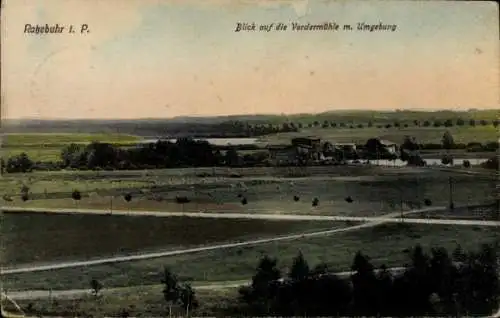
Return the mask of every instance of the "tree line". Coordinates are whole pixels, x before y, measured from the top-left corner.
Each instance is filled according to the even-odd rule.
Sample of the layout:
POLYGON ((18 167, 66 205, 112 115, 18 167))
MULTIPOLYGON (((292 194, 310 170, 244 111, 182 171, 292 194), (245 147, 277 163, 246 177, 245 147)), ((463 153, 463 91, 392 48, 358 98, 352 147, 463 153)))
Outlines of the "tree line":
MULTIPOLYGON (((205 306, 204 310, 216 315, 235 316, 327 316, 331 317, 348 316, 459 316, 463 315, 484 316, 491 315, 497 308, 500 294, 498 253, 498 242, 483 244, 478 251, 464 251, 459 245, 450 253, 443 247, 432 248, 427 254, 420 244, 404 251, 409 255, 409 260, 402 270, 395 271, 385 265, 376 268, 368 256, 359 251, 354 256, 350 275, 340 275, 325 263, 320 263, 312 267, 300 251, 293 261, 288 272, 282 272, 279 268, 277 259, 264 255, 259 261, 250 284, 239 287, 236 299, 214 305, 205 306)), ((188 316, 204 305, 189 282, 183 282, 170 269, 165 267, 162 280, 164 301, 168 304, 169 316, 182 314, 188 316)), ((130 314, 125 310, 120 314, 126 318, 130 314)))
MULTIPOLYGON (((268 153, 264 151, 241 155, 238 151, 239 147, 211 145, 207 140, 195 140, 191 138, 179 138, 176 142, 162 141, 126 148, 117 146, 107 143, 93 142, 87 145, 77 144, 70 144, 62 149, 59 162, 45 163, 34 163, 25 152, 9 158, 5 162, 2 157, 0 164, 2 173, 28 172, 35 169, 42 170, 55 170, 68 168, 82 170, 104 169, 109 170, 127 170, 165 168, 230 166, 235 167, 270 165, 268 153)), ((324 142, 320 150, 326 156, 333 157, 336 161, 363 159, 369 160, 380 159, 394 160, 398 158, 411 164, 423 164, 424 162, 420 157, 420 151, 424 150, 447 149, 465 149, 472 152, 482 151, 487 152, 493 152, 499 149, 499 141, 483 144, 476 142, 466 144, 456 143, 450 132, 446 130, 440 144, 421 144, 414 137, 406 136, 397 153, 387 151, 387 149, 378 138, 370 138, 365 144, 357 145, 357 150, 352 150, 339 149, 329 142, 324 142)), ((443 164, 453 163, 451 158, 443 158, 443 164)), ((254 145, 243 145, 243 148, 259 149, 254 145)), ((310 161, 302 158, 301 164, 307 165, 310 161)))
POLYGON ((236 130, 241 134, 242 132, 247 137, 259 136, 279 132, 291 132, 306 128, 343 128, 358 129, 375 127, 379 129, 418 127, 441 127, 468 126, 472 127, 479 126, 490 126, 498 127, 499 120, 471 119, 459 119, 447 119, 443 120, 439 119, 429 120, 398 120, 391 122, 377 123, 371 120, 366 121, 362 123, 356 123, 352 121, 315 120, 311 122, 288 121, 280 124, 276 123, 259 123, 253 124, 241 121, 229 121, 217 125, 223 128, 230 132, 236 130))

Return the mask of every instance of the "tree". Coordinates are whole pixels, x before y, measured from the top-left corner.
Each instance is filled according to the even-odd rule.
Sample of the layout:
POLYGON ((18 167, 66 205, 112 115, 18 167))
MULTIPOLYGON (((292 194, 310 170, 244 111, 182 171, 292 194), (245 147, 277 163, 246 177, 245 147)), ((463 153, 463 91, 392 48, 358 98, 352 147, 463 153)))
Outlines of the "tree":
POLYGON ((438 127, 442 126, 442 122, 439 120, 435 120, 433 124, 434 127, 438 127))
POLYGON ((472 126, 476 126, 476 123, 474 119, 470 119, 469 121, 469 125, 472 126))
POLYGON ((21 198, 24 202, 25 201, 29 200, 29 193, 30 189, 27 185, 23 184, 21 188, 21 198))
POLYGON ((180 290, 179 301, 182 307, 186 312, 186 316, 189 317, 189 310, 197 308, 199 306, 199 302, 198 301, 194 290, 189 283, 185 283, 181 286, 180 290))
POLYGON ((81 195, 80 191, 79 191, 75 189, 72 193, 72 199, 77 201, 80 200, 81 200, 81 195))
POLYGON ((405 149, 411 151, 416 151, 420 148, 418 143, 415 138, 416 137, 406 136, 405 135, 403 143, 400 148, 403 149, 405 149))
POLYGON ((8 159, 5 167, 5 171, 8 173, 14 173, 19 172, 23 173, 30 172, 32 169, 34 165, 33 161, 29 158, 27 154, 23 152, 24 153, 11 157, 8 159))
POLYGON ((225 157, 225 161, 226 165, 231 166, 233 166, 238 164, 238 159, 239 159, 237 151, 233 148, 232 148, 227 151, 226 152, 225 157))
POLYGON ((430 121, 426 120, 425 120, 423 124, 424 127, 428 127, 432 125, 431 124, 430 121))
POLYGON ((95 279, 93 279, 90 281, 90 285, 92 293, 95 297, 99 297, 98 296, 103 287, 102 283, 95 279))
POLYGON ((85 150, 85 147, 79 144, 72 143, 61 150, 60 157, 65 167, 69 166, 77 168, 82 166, 86 164, 86 160, 87 154, 85 150))
POLYGON ((252 281, 251 285, 240 288, 239 292, 241 300, 249 306, 253 313, 262 315, 263 314, 268 314, 275 299, 279 284, 279 280, 281 277, 281 273, 277 266, 277 260, 265 255, 260 260, 256 270, 256 274, 252 277, 252 281))
POLYGON ((164 267, 163 279, 160 281, 163 285, 163 289, 162 291, 164 298, 167 303, 169 307, 169 318, 172 314, 172 307, 178 303, 180 299, 181 293, 181 289, 178 282, 178 277, 169 270, 171 269, 164 267))
POLYGON ((80 191, 79 191, 75 189, 72 193, 72 198, 76 203, 78 206, 78 201, 82 200, 81 199, 81 195, 80 191))
POLYGON ((289 278, 296 281, 300 281, 305 279, 309 276, 310 272, 309 266, 307 262, 304 258, 302 253, 300 251, 299 254, 294 258, 292 266, 288 276, 289 276, 289 278))
POLYGON ((445 119, 444 126, 447 127, 452 127, 453 125, 453 120, 449 119, 447 119, 446 121, 445 119))
POLYGON ((369 258, 358 251, 355 256, 351 268, 351 270, 356 272, 351 277, 353 288, 353 294, 355 310, 357 315, 372 315, 377 312, 377 281, 373 265, 370 263, 369 258))
POLYGON ((456 125, 459 126, 463 126, 465 125, 465 121, 462 119, 460 118, 456 120, 456 125))
POLYGON ((453 137, 449 131, 446 131, 443 135, 442 140, 442 144, 444 149, 452 149, 454 145, 454 141, 453 137))

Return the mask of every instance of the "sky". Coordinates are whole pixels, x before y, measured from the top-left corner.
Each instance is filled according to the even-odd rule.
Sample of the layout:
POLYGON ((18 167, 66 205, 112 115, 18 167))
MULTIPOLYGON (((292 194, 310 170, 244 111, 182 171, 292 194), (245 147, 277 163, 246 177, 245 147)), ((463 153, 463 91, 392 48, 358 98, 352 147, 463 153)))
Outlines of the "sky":
POLYGON ((500 108, 500 52, 498 6, 493 2, 417 1, 279 1, 260 1, 92 0, 5 0, 2 12, 2 118, 75 119, 82 118, 123 119, 186 116, 210 116, 236 114, 293 113, 311 113, 344 109, 390 110, 401 109, 450 109, 455 110, 500 108), (234 31, 238 21, 260 25, 281 22, 289 26, 286 31, 234 31), (292 31, 290 25, 295 22, 301 24, 337 23, 341 26, 339 31, 292 31), (25 24, 66 26, 61 34, 24 34, 25 24), (357 22, 397 25, 396 31, 356 31, 357 22), (352 24, 354 31, 342 31, 343 24, 352 24), (88 32, 80 32, 81 24, 88 24, 88 32), (72 24, 76 33, 66 32, 72 24))

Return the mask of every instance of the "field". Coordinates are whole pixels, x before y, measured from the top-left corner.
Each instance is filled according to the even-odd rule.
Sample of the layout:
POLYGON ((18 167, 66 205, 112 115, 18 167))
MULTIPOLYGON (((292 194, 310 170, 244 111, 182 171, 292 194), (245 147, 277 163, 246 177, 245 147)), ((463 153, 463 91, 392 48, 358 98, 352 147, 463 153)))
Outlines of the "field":
POLYGON ((1 265, 10 266, 21 264, 45 263, 58 261, 79 260, 147 252, 171 250, 224 242, 230 242, 327 229, 343 225, 343 223, 312 221, 286 221, 239 219, 214 219, 182 217, 161 218, 144 216, 133 217, 108 215, 75 215, 32 213, 19 213, 4 213, 2 217, 2 243, 3 249, 1 265))
MULTIPOLYGON (((123 289, 104 294, 97 299, 93 296, 89 295, 83 296, 77 299, 71 298, 62 298, 49 300, 48 298, 32 300, 18 300, 16 301, 24 310, 27 314, 40 315, 52 317, 56 316, 71 317, 120 317, 124 310, 129 313, 132 317, 163 317, 168 315, 169 308, 161 293, 162 287, 158 285, 154 286, 141 286, 123 289)), ((217 289, 212 290, 208 289, 195 291, 200 302, 200 307, 196 309, 195 315, 199 317, 216 316, 220 308, 234 302, 235 297, 237 297, 237 288, 217 289)))
POLYGON ((42 133, 25 133, 21 134, 6 134, 3 136, 2 145, 4 147, 31 146, 38 146, 42 143, 47 146, 54 145, 56 146, 61 145, 67 145, 73 143, 88 143, 94 141, 112 143, 133 143, 139 141, 141 138, 137 136, 121 134, 95 134, 73 133, 69 134, 51 133, 42 134, 42 133))
POLYGON ((477 142, 484 143, 498 140, 498 130, 493 125, 471 127, 467 126, 457 127, 424 127, 392 128, 387 129, 370 127, 350 129, 351 128, 309 128, 303 129, 299 132, 280 133, 264 136, 259 139, 260 143, 283 144, 289 144, 292 138, 299 137, 315 136, 325 141, 345 143, 359 143, 364 144, 370 138, 378 138, 401 144, 406 136, 411 136, 416 138, 417 142, 422 143, 432 143, 441 144, 444 132, 449 131, 452 135, 456 143, 464 143, 477 142))
MULTIPOLYGON (((358 143, 364 144, 368 139, 377 137, 401 144, 406 135, 415 137, 419 143, 435 143, 440 144, 444 132, 448 130, 453 135, 455 143, 479 142, 484 143, 498 140, 497 128, 491 125, 471 127, 467 125, 450 127, 418 127, 411 125, 406 128, 378 128, 374 127, 354 128, 304 128, 297 132, 283 133, 261 136, 256 145, 263 148, 268 144, 289 144, 292 138, 302 136, 316 136, 324 140, 337 142, 358 143)), ((4 135, 1 156, 7 158, 25 152, 34 161, 60 161, 60 153, 63 148, 71 143, 87 144, 93 141, 105 142, 121 146, 129 146, 137 143, 142 137, 126 134, 96 133, 98 134, 82 133, 13 133, 4 135)))
POLYGON ((484 227, 400 224, 395 223, 327 236, 270 243, 252 246, 210 251, 178 256, 79 268, 55 270, 48 272, 13 274, 5 276, 3 280, 4 286, 7 290, 48 289, 82 289, 89 288, 89 280, 93 278, 101 281, 106 288, 113 287, 156 284, 160 283, 163 266, 168 266, 184 280, 193 280, 200 284, 212 281, 237 281, 249 279, 253 274, 259 258, 265 254, 279 258, 279 268, 286 271, 298 251, 302 251, 312 266, 320 262, 326 262, 332 271, 342 271, 349 270, 354 254, 359 250, 370 256, 374 265, 401 266, 409 260, 405 250, 419 243, 427 250, 434 246, 441 246, 451 249, 455 248, 457 243, 465 249, 475 249, 483 242, 489 242, 499 238, 500 232, 498 228, 484 227))
POLYGON ((123 134, 99 134, 77 133, 17 133, 15 134, 5 134, 2 138, 2 142, 1 157, 8 158, 17 155, 23 152, 26 153, 31 160, 44 162, 51 161, 59 161, 61 150, 66 146, 72 143, 81 144, 87 144, 95 141, 121 145, 130 145, 135 144, 142 139, 141 137, 123 134))
POLYGON ((452 198, 456 205, 464 205, 493 201, 496 182, 494 175, 490 178, 424 169, 365 167, 318 167, 308 170, 308 178, 279 176, 277 169, 274 175, 265 175, 267 171, 264 167, 259 176, 256 169, 239 170, 242 178, 216 177, 209 177, 184 176, 174 175, 180 171, 176 169, 170 174, 167 169, 149 174, 142 172, 109 172, 72 174, 68 173, 40 173, 5 177, 0 183, 13 198, 10 202, 2 200, 5 206, 52 208, 87 208, 109 210, 140 210, 169 212, 186 212, 190 211, 221 212, 340 215, 374 215, 384 212, 400 211, 403 201, 403 209, 407 210, 423 204, 424 199, 431 199, 433 206, 448 205, 450 197, 449 177, 452 178, 452 198), (19 196, 22 183, 30 187, 31 199, 25 202, 21 201, 19 196), (75 188, 82 192, 82 200, 74 201, 71 197, 71 193, 75 188), (176 203, 176 196, 185 196, 191 201, 183 204, 176 203), (132 193, 132 201, 126 202, 123 197, 123 193, 132 193), (318 206, 313 207, 311 202, 316 197, 319 201, 318 206), (351 204, 345 200, 349 196, 354 200, 351 204), (241 204, 242 197, 247 198, 247 204, 241 204), (298 196, 299 201, 294 201, 293 196, 298 196))

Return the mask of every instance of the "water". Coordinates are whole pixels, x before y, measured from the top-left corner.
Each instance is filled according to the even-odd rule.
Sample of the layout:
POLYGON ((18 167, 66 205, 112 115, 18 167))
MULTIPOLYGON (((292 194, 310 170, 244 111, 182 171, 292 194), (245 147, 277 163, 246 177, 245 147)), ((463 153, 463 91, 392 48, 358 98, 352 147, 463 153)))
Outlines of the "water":
MULTIPOLYGON (((192 138, 195 140, 205 140, 207 141, 211 144, 219 146, 236 145, 252 145, 256 143, 258 139, 256 138, 192 138)), ((158 141, 159 139, 148 139, 141 141, 141 143, 154 143, 158 141)), ((162 140, 166 140, 170 142, 176 142, 176 139, 161 139, 162 140)))
MULTIPOLYGON (((392 160, 370 160, 370 164, 374 165, 389 166, 406 166, 407 163, 399 159, 391 161, 392 160)), ((489 159, 479 158, 463 159, 457 158, 459 159, 453 158, 453 166, 462 166, 464 161, 464 160, 468 160, 472 166, 479 165, 487 161, 489 159)), ((441 159, 436 159, 430 158, 432 159, 424 159, 427 165, 434 166, 438 165, 441 166, 445 166, 441 163, 441 159)), ((361 163, 365 162, 364 160, 360 160, 361 163)))

